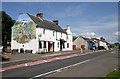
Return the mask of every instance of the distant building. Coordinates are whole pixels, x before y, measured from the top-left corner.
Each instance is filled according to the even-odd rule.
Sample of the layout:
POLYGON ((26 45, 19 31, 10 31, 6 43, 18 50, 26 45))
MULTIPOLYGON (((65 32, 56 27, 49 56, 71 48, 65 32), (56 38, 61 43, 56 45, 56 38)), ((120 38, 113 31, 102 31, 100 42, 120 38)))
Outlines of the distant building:
POLYGON ((82 36, 75 37, 74 35, 73 40, 73 45, 76 45, 76 49, 79 49, 83 47, 84 49, 88 49, 88 43, 89 39, 82 36))
POLYGON ((94 40, 94 44, 96 48, 97 49, 101 49, 101 47, 103 47, 108 50, 109 43, 105 40, 106 39, 102 37, 98 37, 96 38, 92 38, 93 42, 94 40))
POLYGON ((37 16, 33 16, 33 15, 27 13, 27 14, 25 15, 29 17, 29 21, 25 19, 21 20, 18 20, 14 25, 12 28, 12 35, 11 46, 11 50, 19 49, 18 50, 18 52, 24 52, 24 53, 28 51, 29 50, 31 50, 31 53, 35 53, 48 52, 61 51, 72 50, 72 33, 70 29, 69 24, 67 24, 67 29, 63 29, 59 26, 59 22, 58 20, 54 20, 53 22, 48 21, 43 18, 43 13, 38 13, 37 16))

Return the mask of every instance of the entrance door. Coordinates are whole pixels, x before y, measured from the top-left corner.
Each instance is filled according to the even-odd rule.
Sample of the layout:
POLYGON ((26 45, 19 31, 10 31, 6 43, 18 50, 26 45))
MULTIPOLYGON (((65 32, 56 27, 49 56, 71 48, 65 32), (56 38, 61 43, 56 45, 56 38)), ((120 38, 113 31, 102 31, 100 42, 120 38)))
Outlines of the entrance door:
POLYGON ((62 45, 63 41, 61 39, 60 41, 60 51, 62 51, 62 45))
POLYGON ((48 52, 54 52, 54 42, 48 42, 48 52))
POLYGON ((54 41, 53 43, 53 53, 54 51, 54 41))
POLYGON ((50 52, 50 42, 48 40, 48 52, 50 52))

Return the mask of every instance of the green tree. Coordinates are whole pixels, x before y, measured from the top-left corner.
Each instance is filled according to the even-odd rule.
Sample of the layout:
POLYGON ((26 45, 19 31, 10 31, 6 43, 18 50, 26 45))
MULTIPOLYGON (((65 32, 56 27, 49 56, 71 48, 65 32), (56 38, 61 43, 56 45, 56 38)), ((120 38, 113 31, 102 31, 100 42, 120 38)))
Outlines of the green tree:
POLYGON ((15 22, 15 20, 12 20, 12 19, 8 14, 7 15, 5 11, 2 11, 2 45, 5 46, 7 41, 11 41, 11 28, 15 22), (6 40, 5 38, 6 36, 6 40))

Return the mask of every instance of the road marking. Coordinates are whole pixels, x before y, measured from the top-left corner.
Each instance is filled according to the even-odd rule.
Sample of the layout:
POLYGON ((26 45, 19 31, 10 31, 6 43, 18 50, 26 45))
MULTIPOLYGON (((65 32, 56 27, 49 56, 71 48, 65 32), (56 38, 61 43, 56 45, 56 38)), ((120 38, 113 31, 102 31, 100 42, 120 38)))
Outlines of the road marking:
POLYGON ((56 72, 60 72, 65 69, 79 65, 89 61, 91 60, 89 59, 75 64, 73 64, 68 66, 55 70, 42 74, 29 78, 29 79, 33 79, 39 77, 40 77, 51 74, 56 72))
POLYGON ((57 58, 55 59, 60 59, 58 58, 57 58))
POLYGON ((25 65, 26 66, 28 66, 26 62, 25 65))
POLYGON ((83 53, 79 54, 75 54, 64 56, 59 57, 50 59, 42 60, 40 61, 30 62, 18 65, 8 67, 2 68, 1 67, 0 72, 7 71, 5 70, 13 69, 21 67, 30 66, 39 64, 53 61, 57 60, 66 59, 71 57, 80 56, 88 54, 89 53, 83 53))
POLYGON ((42 61, 46 62, 48 61, 44 60, 42 61))

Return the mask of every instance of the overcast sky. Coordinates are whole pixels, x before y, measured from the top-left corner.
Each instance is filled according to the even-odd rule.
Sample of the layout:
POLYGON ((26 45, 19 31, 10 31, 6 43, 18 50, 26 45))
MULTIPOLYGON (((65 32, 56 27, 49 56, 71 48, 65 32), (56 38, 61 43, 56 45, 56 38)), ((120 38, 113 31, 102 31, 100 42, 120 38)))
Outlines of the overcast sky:
POLYGON ((117 42, 118 41, 117 37, 118 33, 118 3, 116 2, 3 2, 2 5, 2 10, 6 12, 9 15, 15 20, 17 20, 19 13, 26 13, 26 12, 31 14, 35 16, 38 11, 37 12, 37 8, 39 8, 39 12, 43 12, 44 18, 45 19, 51 21, 58 19, 59 20, 59 24, 62 28, 66 28, 67 27, 67 23, 69 23, 71 29, 73 34, 76 35, 84 34, 88 34, 90 35, 94 33, 98 36, 102 36, 105 37, 108 42, 113 43, 117 42))

